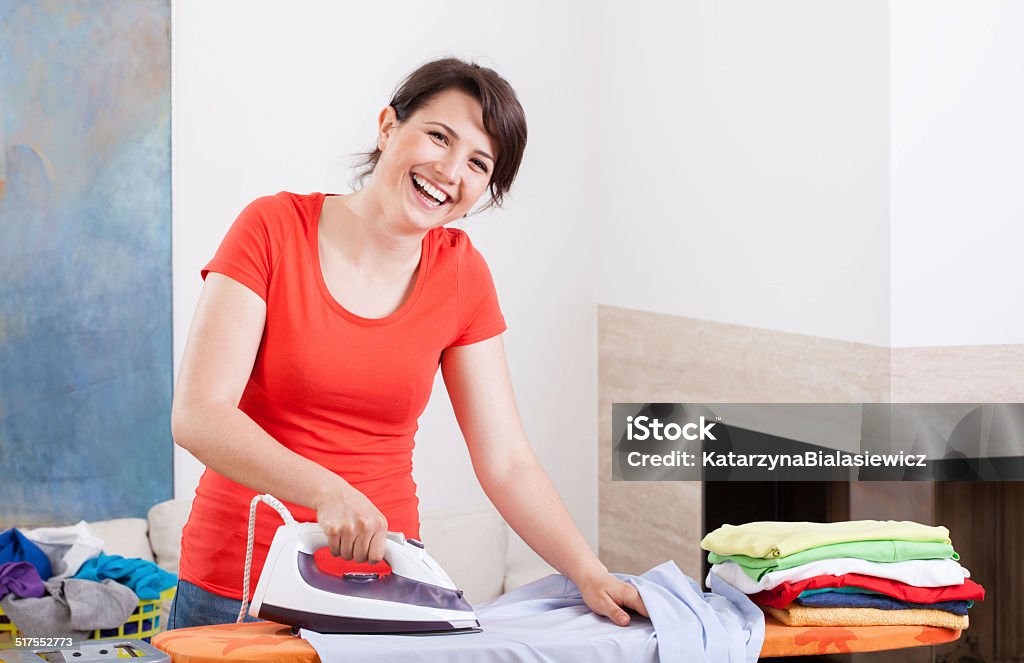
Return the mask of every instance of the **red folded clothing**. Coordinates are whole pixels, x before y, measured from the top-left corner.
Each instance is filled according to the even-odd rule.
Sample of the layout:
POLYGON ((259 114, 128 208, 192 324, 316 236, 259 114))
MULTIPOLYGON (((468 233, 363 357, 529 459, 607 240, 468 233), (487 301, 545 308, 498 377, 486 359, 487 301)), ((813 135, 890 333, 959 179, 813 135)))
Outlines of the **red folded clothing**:
POLYGON ((785 608, 805 590, 844 587, 856 587, 872 590, 891 597, 914 603, 933 603, 942 601, 963 600, 979 601, 984 599, 984 588, 967 577, 962 585, 955 585, 935 587, 919 587, 888 579, 858 574, 845 574, 840 576, 822 575, 794 582, 785 582, 771 589, 752 594, 748 597, 757 604, 781 609, 785 608))

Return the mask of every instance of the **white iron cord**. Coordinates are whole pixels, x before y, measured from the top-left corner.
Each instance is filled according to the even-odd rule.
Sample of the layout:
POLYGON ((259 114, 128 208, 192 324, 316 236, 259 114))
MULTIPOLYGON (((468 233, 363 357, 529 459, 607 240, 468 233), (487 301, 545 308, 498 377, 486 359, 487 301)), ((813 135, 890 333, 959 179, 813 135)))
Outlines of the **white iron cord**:
POLYGON ((242 603, 236 623, 240 623, 244 621, 249 602, 249 590, 252 554, 253 549, 255 521, 257 506, 259 502, 263 502, 275 509, 287 525, 297 524, 296 520, 284 504, 270 494, 256 495, 251 501, 248 524, 247 545, 244 574, 242 603))

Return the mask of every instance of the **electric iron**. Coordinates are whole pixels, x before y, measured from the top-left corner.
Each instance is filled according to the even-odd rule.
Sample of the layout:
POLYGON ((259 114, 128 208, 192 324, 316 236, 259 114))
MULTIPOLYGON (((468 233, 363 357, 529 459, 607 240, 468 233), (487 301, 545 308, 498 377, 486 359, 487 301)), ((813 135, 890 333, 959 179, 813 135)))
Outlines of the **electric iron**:
POLYGON ((375 573, 347 573, 340 577, 323 572, 315 565, 313 553, 329 543, 318 523, 298 523, 293 521, 278 528, 273 540, 249 609, 250 616, 290 625, 294 631, 304 628, 321 633, 422 635, 480 632, 480 625, 470 605, 444 571, 427 553, 422 543, 395 532, 388 532, 384 559, 391 567, 392 573, 385 576, 375 573))

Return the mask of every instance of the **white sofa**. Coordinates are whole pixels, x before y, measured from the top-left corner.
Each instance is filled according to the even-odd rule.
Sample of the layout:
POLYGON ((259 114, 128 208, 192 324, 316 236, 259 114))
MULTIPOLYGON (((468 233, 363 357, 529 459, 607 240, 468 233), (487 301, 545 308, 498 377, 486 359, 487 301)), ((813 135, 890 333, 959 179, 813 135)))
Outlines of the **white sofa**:
MULTIPOLYGON (((488 601, 507 591, 554 572, 513 533, 495 511, 489 508, 424 512, 421 516, 421 536, 429 551, 464 592, 471 603, 488 601)), ((147 559, 172 572, 177 572, 180 553, 181 532, 192 504, 190 500, 172 500, 155 505, 149 512, 147 519, 129 518, 88 523, 94 533, 105 541, 105 553, 147 559)))

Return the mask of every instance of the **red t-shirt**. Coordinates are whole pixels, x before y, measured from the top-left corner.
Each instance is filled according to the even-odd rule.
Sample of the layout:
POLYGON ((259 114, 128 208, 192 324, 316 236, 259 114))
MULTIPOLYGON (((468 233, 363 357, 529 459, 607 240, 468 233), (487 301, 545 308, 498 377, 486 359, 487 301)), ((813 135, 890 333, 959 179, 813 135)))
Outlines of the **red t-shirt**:
MULTIPOLYGON (((372 320, 350 313, 332 297, 323 279, 318 252, 318 225, 324 194, 298 195, 284 192, 258 199, 246 207, 229 230, 212 261, 201 272, 219 272, 247 286, 267 302, 266 326, 254 366, 238 407, 282 445, 336 473, 369 498, 388 520, 388 529, 419 537, 418 504, 412 473, 412 453, 419 417, 428 402, 442 352, 448 347, 471 344, 500 334, 506 327, 487 265, 462 230, 433 228, 423 238, 420 267, 412 293, 394 314, 372 320)), ((180 577, 215 594, 241 599, 249 504, 256 492, 207 468, 199 483, 189 520, 183 532, 180 577)), ((275 512, 263 505, 257 511, 251 587, 255 587, 273 536, 282 521, 275 512)), ((286 503, 296 520, 316 522, 314 510, 286 503)), ((323 549, 317 556, 318 564, 338 571, 340 565, 323 549)))

